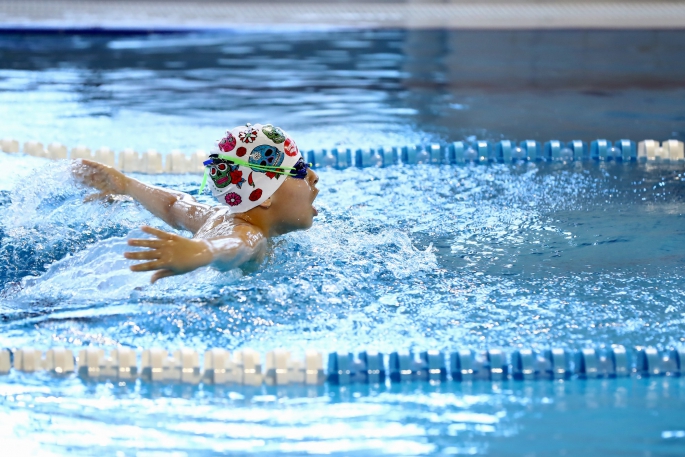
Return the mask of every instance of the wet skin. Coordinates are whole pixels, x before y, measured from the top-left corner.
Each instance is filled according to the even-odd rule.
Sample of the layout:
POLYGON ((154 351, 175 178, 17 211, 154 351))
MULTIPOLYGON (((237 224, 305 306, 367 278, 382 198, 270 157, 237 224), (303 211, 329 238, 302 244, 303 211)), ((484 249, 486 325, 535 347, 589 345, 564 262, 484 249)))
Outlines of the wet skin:
POLYGON ((312 204, 318 194, 318 175, 309 168, 305 179, 298 179, 288 176, 274 194, 255 208, 241 214, 231 214, 230 209, 224 206, 211 206, 200 203, 188 194, 148 185, 125 175, 111 167, 92 161, 83 159, 75 161, 72 167, 72 174, 77 181, 100 190, 86 199, 101 199, 113 194, 129 195, 151 212, 174 228, 192 232, 194 237, 188 238, 172 233, 146 226, 141 229, 154 237, 149 239, 131 239, 128 243, 132 246, 148 248, 144 251, 127 252, 123 255, 128 259, 144 261, 131 266, 132 271, 155 271, 150 282, 169 276, 183 274, 209 264, 224 271, 238 267, 250 270, 256 268, 266 253, 266 239, 293 231, 310 228, 317 213, 312 204))

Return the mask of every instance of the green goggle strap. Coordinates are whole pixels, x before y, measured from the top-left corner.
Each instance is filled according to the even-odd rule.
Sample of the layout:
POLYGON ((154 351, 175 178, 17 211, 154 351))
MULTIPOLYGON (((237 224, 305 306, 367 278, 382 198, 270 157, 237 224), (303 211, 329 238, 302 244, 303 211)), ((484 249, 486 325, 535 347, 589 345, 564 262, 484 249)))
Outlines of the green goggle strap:
POLYGON ((220 158, 241 166, 247 167, 257 171, 262 171, 267 172, 272 171, 281 174, 287 174, 282 171, 284 170, 293 170, 296 168, 292 167, 274 166, 264 165, 252 164, 246 161, 232 157, 227 155, 223 155, 219 154, 217 158, 220 158))
POLYGON ((208 170, 205 166, 205 169, 202 181, 200 188, 198 192, 198 195, 201 195, 206 185, 208 176, 208 170))
MULTIPOLYGON (((219 154, 217 158, 223 159, 238 165, 247 167, 257 171, 272 172, 284 175, 290 173, 283 170, 295 170, 295 167, 272 166, 252 164, 246 161, 232 157, 227 155, 223 155, 219 154)), ((207 182, 208 174, 208 168, 209 167, 205 166, 205 170, 203 178, 198 194, 202 194, 207 182)))

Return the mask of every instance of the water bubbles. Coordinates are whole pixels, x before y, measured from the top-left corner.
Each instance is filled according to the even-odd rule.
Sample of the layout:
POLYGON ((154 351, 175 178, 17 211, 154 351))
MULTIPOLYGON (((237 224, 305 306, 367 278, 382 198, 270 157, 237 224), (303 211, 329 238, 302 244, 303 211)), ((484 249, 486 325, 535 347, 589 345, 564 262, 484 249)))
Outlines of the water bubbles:
POLYGON ((464 157, 466 161, 477 161, 478 159, 478 154, 477 152, 474 148, 470 147, 464 152, 464 157))
POLYGON ((525 152, 522 148, 517 146, 513 148, 511 153, 512 155, 512 159, 517 159, 521 160, 526 158, 525 156, 525 152))
POLYGON ((565 147, 559 151, 559 156, 560 160, 566 161, 570 161, 573 160, 573 156, 574 156, 573 152, 574 151, 569 148, 565 147))

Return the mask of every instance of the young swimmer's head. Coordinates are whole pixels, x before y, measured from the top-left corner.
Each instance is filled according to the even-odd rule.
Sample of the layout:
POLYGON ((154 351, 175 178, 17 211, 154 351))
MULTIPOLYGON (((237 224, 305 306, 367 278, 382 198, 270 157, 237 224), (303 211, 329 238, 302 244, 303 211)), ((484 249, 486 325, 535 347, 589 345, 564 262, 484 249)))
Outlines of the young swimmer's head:
POLYGON ((226 132, 224 138, 217 142, 209 157, 205 163, 205 175, 200 191, 208 184, 214 196, 220 204, 228 206, 232 213, 239 214, 268 211, 269 218, 280 226, 279 232, 310 228, 317 212, 312 203, 318 193, 315 185, 319 178, 305 162, 294 141, 282 130, 269 124, 247 124, 226 132))

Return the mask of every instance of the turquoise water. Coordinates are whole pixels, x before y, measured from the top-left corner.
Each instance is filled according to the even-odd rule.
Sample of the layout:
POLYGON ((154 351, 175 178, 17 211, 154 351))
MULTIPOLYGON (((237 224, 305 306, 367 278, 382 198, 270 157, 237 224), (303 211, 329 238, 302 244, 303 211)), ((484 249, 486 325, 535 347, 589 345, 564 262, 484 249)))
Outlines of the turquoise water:
POLYGON ((33 376, 4 383, 0 435, 7 446, 29 450, 33 455, 50 454, 90 455, 96 453, 159 455, 329 454, 338 455, 519 455, 534 456, 561 455, 683 455, 682 407, 685 400, 685 384, 679 379, 598 381, 557 383, 537 382, 478 383, 473 385, 451 384, 436 387, 428 384, 372 388, 357 385, 344 389, 273 388, 257 393, 238 388, 216 389, 181 387, 121 387, 109 384, 85 385, 79 381, 44 382, 33 376))
MULTIPOLYGON (((349 350, 378 349, 382 351, 501 347, 579 347, 611 343, 668 346, 685 342, 685 169, 682 164, 561 163, 449 166, 399 166, 382 169, 320 170, 319 216, 311 230, 276 238, 261 271, 249 274, 203 269, 149 286, 149 275, 131 273, 123 256, 127 237, 137 237, 142 223, 169 229, 132 201, 82 204, 86 191, 69 180, 68 164, 19 155, 0 154, 0 347, 105 347, 224 348, 349 350)), ((224 128, 263 116, 291 131, 305 147, 401 145, 415 142, 507 137, 513 139, 682 138, 682 107, 674 103, 682 84, 651 74, 649 56, 677 55, 685 34, 542 34, 546 46, 531 46, 540 35, 437 33, 341 32, 337 35, 292 34, 132 36, 0 36, 3 67, 0 73, 0 136, 99 146, 169 149, 207 147, 224 128), (584 86, 546 66, 528 75, 525 62, 538 62, 561 49, 602 62, 618 38, 637 49, 646 41, 654 44, 622 74, 590 73, 584 86), (551 96, 587 109, 587 117, 563 115, 535 124, 538 111, 507 103, 486 120, 482 111, 507 99, 544 109, 551 96), (502 48, 527 52, 510 61, 511 77, 485 87, 470 72, 488 74, 502 48), (460 42, 467 51, 476 43, 499 43, 490 62, 447 51, 460 42), (437 42, 446 43, 434 72, 415 50, 437 42), (241 54, 239 67, 223 68, 222 59, 241 54), (444 72, 463 59, 470 65, 444 72)), ((15 373, 0 378, 0 442, 26 446, 34 454, 133 454, 135 449, 193 455, 222 453, 388 455, 486 454, 491 455, 681 455, 685 452, 684 393, 681 378, 523 383, 519 382, 334 388, 267 388, 124 385, 15 373)), ((140 180, 196 194, 200 176, 137 176, 140 180)))

